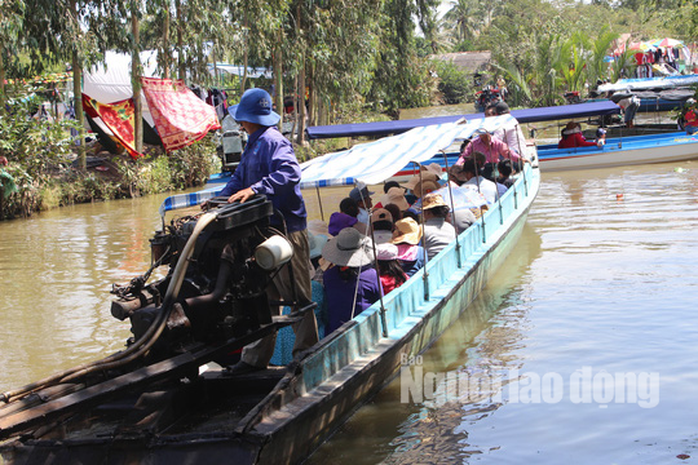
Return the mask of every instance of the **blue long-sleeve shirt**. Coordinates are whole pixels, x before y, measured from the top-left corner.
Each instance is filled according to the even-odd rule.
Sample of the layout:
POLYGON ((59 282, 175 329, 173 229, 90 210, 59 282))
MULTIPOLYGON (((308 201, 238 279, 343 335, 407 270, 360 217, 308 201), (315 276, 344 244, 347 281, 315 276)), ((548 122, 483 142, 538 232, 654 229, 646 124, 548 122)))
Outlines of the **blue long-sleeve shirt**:
MULTIPOLYGON (((233 175, 219 195, 224 196, 229 196, 242 189, 249 187, 257 194, 264 194, 284 216, 288 232, 300 231, 307 228, 306 220, 307 214, 299 183, 301 178, 301 170, 295 155, 292 144, 280 133, 276 127, 263 127, 250 135, 247 145, 241 157, 241 161, 233 175)), ((271 224, 278 226, 278 218, 274 217, 271 224)))

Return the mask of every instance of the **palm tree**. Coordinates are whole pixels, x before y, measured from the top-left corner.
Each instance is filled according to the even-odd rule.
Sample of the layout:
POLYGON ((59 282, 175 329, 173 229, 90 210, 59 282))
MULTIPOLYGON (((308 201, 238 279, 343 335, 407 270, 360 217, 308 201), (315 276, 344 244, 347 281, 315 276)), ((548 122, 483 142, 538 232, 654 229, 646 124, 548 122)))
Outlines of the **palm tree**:
POLYGON ((608 55, 613 41, 618 38, 618 34, 610 32, 605 26, 595 40, 592 41, 589 59, 587 60, 588 66, 587 70, 589 82, 595 82, 598 80, 604 80, 608 78, 609 67, 606 58, 608 55))
POLYGON ((455 32, 455 36, 458 41, 466 41, 477 37, 479 33, 478 24, 479 24, 477 12, 479 6, 477 0, 451 0, 452 8, 444 15, 443 19, 444 23, 453 25, 455 32))

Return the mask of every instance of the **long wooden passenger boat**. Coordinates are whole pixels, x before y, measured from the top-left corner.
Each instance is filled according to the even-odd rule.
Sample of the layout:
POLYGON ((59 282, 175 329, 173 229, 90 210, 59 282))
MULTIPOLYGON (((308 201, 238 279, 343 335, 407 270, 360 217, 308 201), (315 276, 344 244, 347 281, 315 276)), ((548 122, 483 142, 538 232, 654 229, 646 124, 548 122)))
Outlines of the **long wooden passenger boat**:
MULTIPOLYGON (((202 366, 259 337, 292 322, 289 317, 265 318, 263 290, 268 276, 248 260, 268 219, 271 204, 262 197, 245 203, 227 205, 167 228, 152 240, 154 247, 175 246, 178 252, 169 258, 170 274, 153 284, 135 281, 112 311, 117 317, 130 317, 137 337, 132 346, 142 346, 58 375, 0 396, 0 455, 7 464, 62 463, 121 464, 126 463, 154 464, 191 463, 282 464, 300 462, 360 405, 398 374, 402 361, 423 352, 469 305, 516 244, 540 185, 540 170, 527 164, 513 186, 477 221, 406 283, 296 358, 290 365, 235 377, 223 369, 201 370, 202 366), (237 259, 235 273, 241 271, 225 298, 212 298, 201 289, 211 261, 225 241, 232 241, 237 259), (158 338, 150 338, 155 327, 162 329, 158 338), (190 324, 182 324, 184 307, 190 324), (194 308, 207 310, 196 315, 194 308)), ((423 162, 458 138, 470 135, 480 123, 428 127, 311 161, 303 166, 303 187, 352 184, 359 179, 370 185, 391 176, 408 161, 423 162), (365 163, 379 155, 391 160, 384 162, 365 163)), ((172 199, 163 209, 195 203, 210 193, 172 199)))

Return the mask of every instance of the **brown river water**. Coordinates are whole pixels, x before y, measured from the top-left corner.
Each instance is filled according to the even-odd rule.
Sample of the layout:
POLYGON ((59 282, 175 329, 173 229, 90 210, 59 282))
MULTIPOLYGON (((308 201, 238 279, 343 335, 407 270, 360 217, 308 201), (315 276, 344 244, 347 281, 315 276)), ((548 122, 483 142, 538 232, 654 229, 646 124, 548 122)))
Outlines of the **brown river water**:
MULTIPOLYGON (((431 348, 362 407, 307 461, 312 464, 533 463, 675 463, 698 460, 698 416, 693 409, 698 398, 698 314, 696 310, 698 246, 698 162, 546 174, 518 246, 478 299, 431 348), (420 400, 408 387, 420 384, 417 368, 432 377, 420 400)), ((129 333, 127 323, 115 320, 109 313, 111 283, 123 283, 146 270, 150 262, 148 240, 161 223, 156 210, 165 195, 63 208, 24 219, 0 223, 0 390, 18 387, 62 369, 102 357, 122 348, 129 333)), ((324 213, 345 194, 344 189, 329 192, 324 213)), ((305 192, 310 209, 316 212, 316 192, 305 192)))

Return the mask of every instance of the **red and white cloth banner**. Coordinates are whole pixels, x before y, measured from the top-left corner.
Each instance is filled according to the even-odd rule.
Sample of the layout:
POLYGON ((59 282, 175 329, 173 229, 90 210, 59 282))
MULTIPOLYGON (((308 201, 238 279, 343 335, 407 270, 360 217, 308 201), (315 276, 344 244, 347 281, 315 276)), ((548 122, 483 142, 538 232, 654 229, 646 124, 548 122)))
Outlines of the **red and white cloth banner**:
POLYGON ((157 130, 167 152, 187 146, 203 138, 209 131, 221 128, 214 108, 200 99, 190 90, 186 86, 183 80, 176 80, 141 77, 144 93, 157 130))

